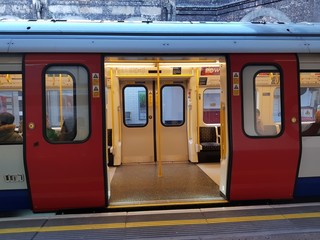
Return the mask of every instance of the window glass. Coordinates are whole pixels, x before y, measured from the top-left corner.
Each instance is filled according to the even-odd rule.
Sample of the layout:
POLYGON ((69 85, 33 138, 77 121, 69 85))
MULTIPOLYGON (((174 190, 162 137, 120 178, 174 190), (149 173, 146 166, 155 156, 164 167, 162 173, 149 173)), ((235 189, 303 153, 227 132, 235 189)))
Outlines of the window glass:
POLYGON ((281 115, 281 91, 280 84, 281 78, 280 73, 276 67, 272 66, 247 66, 243 72, 243 98, 244 120, 244 129, 247 135, 252 136, 276 136, 281 130, 281 124, 282 120, 281 115))
POLYGON ((163 86, 161 90, 161 121, 164 126, 180 126, 184 124, 184 90, 182 86, 163 86))
POLYGON ((203 93, 203 122, 207 124, 208 124, 220 123, 220 89, 215 88, 217 89, 206 89, 203 93))
POLYGON ((301 121, 301 128, 303 136, 313 136, 320 135, 320 73, 316 72, 304 72, 300 74, 300 87, 301 121))
POLYGON ((274 96, 273 113, 273 120, 274 122, 279 124, 280 122, 281 124, 281 97, 280 88, 275 88, 274 91, 274 96))
POLYGON ((123 91, 124 109, 123 120, 125 125, 127 126, 142 127, 146 125, 147 125, 147 89, 143 86, 126 86, 123 91))
POLYGON ((89 101, 88 84, 89 80, 87 71, 82 67, 62 67, 57 66, 48 68, 45 76, 46 100, 46 110, 45 123, 46 127, 45 136, 48 141, 53 142, 63 142, 84 141, 89 135, 89 101))
POLYGON ((23 107, 22 98, 22 74, 0 73, 0 143, 22 143, 22 134, 23 122, 22 124, 23 116, 23 112, 22 105, 23 107))

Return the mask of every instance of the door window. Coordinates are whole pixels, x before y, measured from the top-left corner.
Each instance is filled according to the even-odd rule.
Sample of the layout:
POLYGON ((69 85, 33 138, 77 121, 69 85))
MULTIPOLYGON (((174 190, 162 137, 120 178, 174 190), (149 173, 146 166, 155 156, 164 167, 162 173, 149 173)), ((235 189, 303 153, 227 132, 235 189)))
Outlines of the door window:
POLYGON ((210 88, 203 91, 203 122, 207 124, 211 124, 220 123, 220 94, 221 90, 217 88, 210 88))
POLYGON ((123 103, 124 101, 123 108, 123 112, 124 110, 123 117, 124 115, 123 120, 125 126, 132 127, 142 127, 146 126, 148 122, 147 117, 147 91, 146 87, 142 86, 126 86, 123 90, 123 103))
POLYGON ((281 130, 282 117, 281 113, 282 109, 281 86, 281 75, 279 70, 274 66, 247 66, 243 72, 243 93, 244 127, 246 134, 250 136, 277 136, 281 130))
POLYGON ((183 125, 185 120, 184 117, 185 114, 184 109, 184 88, 181 86, 174 86, 170 85, 172 86, 163 86, 161 90, 161 121, 164 126, 179 126, 183 125))
POLYGON ((54 66, 47 69, 45 76, 45 93, 46 109, 44 118, 45 120, 45 138, 50 142, 63 142, 84 141, 89 135, 89 109, 88 74, 85 68, 78 66, 54 66))
POLYGON ((22 84, 22 74, 10 73, 0 73, 0 125, 2 130, 0 136, 0 143, 22 143, 22 130, 23 126, 22 119, 23 121, 22 84))
POLYGON ((302 136, 320 136, 320 72, 302 72, 300 75, 300 94, 301 122, 302 136))

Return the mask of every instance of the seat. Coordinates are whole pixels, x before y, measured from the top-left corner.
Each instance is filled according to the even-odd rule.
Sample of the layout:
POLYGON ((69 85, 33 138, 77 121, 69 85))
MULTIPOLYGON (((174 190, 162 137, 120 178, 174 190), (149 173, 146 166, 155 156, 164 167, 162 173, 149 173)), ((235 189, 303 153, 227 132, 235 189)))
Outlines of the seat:
POLYGON ((215 127, 200 127, 200 143, 202 147, 202 151, 220 151, 220 144, 216 142, 217 140, 216 130, 215 127))
POLYGON ((276 125, 264 125, 264 128, 263 126, 264 130, 263 135, 273 136, 277 135, 277 129, 276 125))
POLYGON ((217 131, 215 127, 200 127, 200 145, 202 146, 202 150, 198 153, 198 158, 199 162, 215 162, 220 161, 220 145, 217 141, 217 131))

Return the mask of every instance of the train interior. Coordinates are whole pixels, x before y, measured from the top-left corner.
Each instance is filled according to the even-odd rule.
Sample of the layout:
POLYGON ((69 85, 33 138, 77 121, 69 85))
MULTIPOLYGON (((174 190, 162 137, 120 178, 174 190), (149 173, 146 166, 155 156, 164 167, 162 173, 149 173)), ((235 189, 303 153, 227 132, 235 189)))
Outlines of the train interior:
MULTIPOLYGON (((106 199, 108 207, 112 207, 209 203, 225 201, 227 192, 230 150, 229 127, 230 112, 228 108, 227 67, 225 56, 181 57, 158 57, 106 56, 104 60, 105 99, 105 137, 107 189, 106 199)), ((75 82, 74 75, 81 73, 81 69, 69 70, 67 65, 59 73, 54 66, 45 76, 46 112, 47 123, 57 136, 64 144, 80 143, 89 137, 90 122, 83 119, 79 113, 89 114, 83 106, 90 103, 83 101, 81 96, 74 96, 76 87, 88 92, 89 87, 83 88, 86 83, 75 82), (66 120, 68 115, 72 117, 78 113, 76 127, 66 120), (77 127, 77 133, 70 134, 64 129, 77 127), (76 103, 81 106, 75 110, 76 103)), ((317 159, 313 157, 319 154, 319 133, 307 131, 315 121, 314 117, 320 108, 320 65, 318 56, 300 55, 300 96, 302 153, 298 178, 320 176, 317 159)), ((279 71, 267 68, 255 77, 255 96, 256 108, 260 110, 256 117, 264 123, 264 136, 277 137, 281 132, 281 112, 283 107, 281 103, 281 79, 279 71)), ((0 57, 0 112, 10 112, 14 117, 15 131, 23 136, 24 132, 23 86, 22 55, 9 55, 0 57)), ((28 191, 23 142, 13 143, 2 142, 0 146, 1 155, 0 180, 0 191, 21 190, 26 196, 28 191)), ((258 123, 252 123, 254 130, 246 129, 252 136, 260 136, 258 123)), ((47 135, 47 142, 51 141, 47 135)))
POLYGON ((105 57, 105 71, 107 102, 106 106, 108 133, 108 167, 110 191, 109 196, 109 206, 137 205, 180 204, 223 201, 220 191, 220 180, 226 185, 226 168, 220 168, 222 138, 225 138, 225 131, 221 131, 220 112, 221 98, 225 98, 226 89, 222 93, 221 82, 226 82, 226 71, 225 58, 221 56, 213 57, 154 58, 110 57, 105 57))

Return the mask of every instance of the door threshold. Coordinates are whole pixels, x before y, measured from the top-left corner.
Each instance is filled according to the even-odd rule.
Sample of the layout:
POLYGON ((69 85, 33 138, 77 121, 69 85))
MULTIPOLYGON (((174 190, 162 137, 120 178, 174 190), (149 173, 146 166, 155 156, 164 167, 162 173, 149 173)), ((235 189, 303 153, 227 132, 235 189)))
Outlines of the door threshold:
POLYGON ((106 208, 109 209, 130 209, 147 208, 151 208, 172 207, 178 207, 200 205, 208 205, 225 204, 229 203, 229 201, 222 199, 218 199, 216 200, 211 200, 205 201, 207 200, 199 201, 169 201, 171 202, 165 201, 155 201, 148 203, 129 203, 111 204, 106 208))

